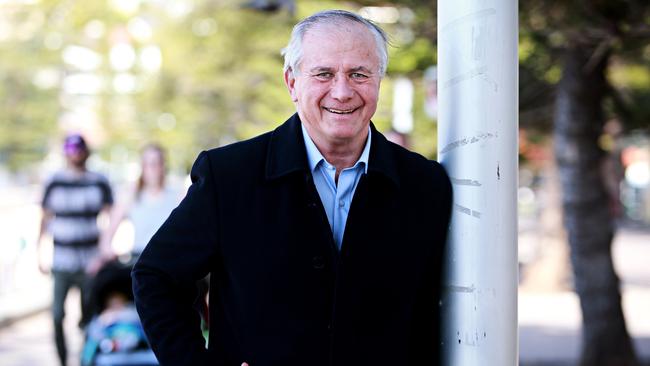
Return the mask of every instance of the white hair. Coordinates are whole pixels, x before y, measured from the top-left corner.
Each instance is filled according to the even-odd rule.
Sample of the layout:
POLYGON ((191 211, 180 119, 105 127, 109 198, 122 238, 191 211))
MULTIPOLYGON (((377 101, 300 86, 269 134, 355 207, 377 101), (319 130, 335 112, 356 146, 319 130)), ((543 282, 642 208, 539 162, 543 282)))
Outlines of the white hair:
POLYGON ((289 43, 281 52, 284 57, 284 71, 290 70, 299 70, 299 66, 302 56, 302 41, 305 34, 316 25, 323 24, 336 24, 342 22, 356 22, 365 26, 371 33, 375 40, 376 51, 379 61, 379 73, 382 78, 385 74, 388 62, 388 56, 387 49, 388 39, 386 33, 377 25, 371 21, 351 12, 343 10, 326 10, 314 14, 301 21, 294 26, 289 43))

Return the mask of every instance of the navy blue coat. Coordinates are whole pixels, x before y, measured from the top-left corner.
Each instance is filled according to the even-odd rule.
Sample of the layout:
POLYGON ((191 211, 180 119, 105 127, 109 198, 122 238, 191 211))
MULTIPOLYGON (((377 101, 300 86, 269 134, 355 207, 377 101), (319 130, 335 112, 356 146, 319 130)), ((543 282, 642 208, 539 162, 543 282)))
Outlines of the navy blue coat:
POLYGON ((310 174, 298 115, 294 115, 275 130, 252 139, 201 153, 192 168, 192 184, 186 196, 146 247, 132 273, 136 304, 148 337, 161 365, 189 365, 240 366, 245 360, 252 366, 360 366, 434 365, 438 363, 438 325, 441 258, 449 221, 452 194, 449 179, 440 165, 387 141, 373 126, 368 172, 362 176, 353 198, 340 253, 336 248, 326 216, 310 174), (194 283, 211 272, 210 297, 210 342, 206 350, 199 329, 198 313, 192 309, 194 283))

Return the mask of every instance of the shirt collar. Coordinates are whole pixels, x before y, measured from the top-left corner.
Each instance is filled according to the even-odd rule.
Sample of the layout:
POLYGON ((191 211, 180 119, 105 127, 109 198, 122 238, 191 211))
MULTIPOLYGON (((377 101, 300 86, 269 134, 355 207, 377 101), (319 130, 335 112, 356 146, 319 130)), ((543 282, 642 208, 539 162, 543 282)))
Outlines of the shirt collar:
MULTIPOLYGON (((309 172, 309 165, 307 160, 306 147, 301 129, 301 122, 297 112, 286 121, 268 134, 269 139, 267 147, 267 153, 265 171, 265 179, 273 180, 299 172, 309 172)), ((400 183, 396 158, 397 152, 404 149, 398 149, 376 130, 371 121, 370 125, 372 140, 369 153, 373 161, 368 160, 367 171, 368 176, 377 175, 387 178, 398 187, 400 183)))
MULTIPOLYGON (((307 157, 308 162, 310 170, 313 172, 321 161, 326 161, 326 160, 321 153, 309 135, 306 129, 302 123, 301 124, 302 133, 306 149, 307 157)), ((368 169, 369 156, 370 152, 371 138, 372 135, 370 127, 368 127, 368 134, 364 148, 359 158, 353 167, 359 166, 359 164, 363 164, 364 173, 367 173, 368 169)))

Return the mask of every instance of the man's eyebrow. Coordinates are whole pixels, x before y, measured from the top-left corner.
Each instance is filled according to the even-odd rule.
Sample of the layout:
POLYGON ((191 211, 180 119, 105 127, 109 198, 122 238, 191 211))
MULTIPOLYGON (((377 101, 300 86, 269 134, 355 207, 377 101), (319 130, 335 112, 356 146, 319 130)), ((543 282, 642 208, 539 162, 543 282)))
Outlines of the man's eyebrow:
MULTIPOLYGON (((310 73, 329 72, 333 72, 334 69, 332 67, 322 66, 317 66, 315 67, 310 69, 309 71, 310 73)), ((347 72, 353 73, 361 71, 362 72, 369 74, 374 74, 371 70, 364 66, 359 66, 348 69, 347 72)))
POLYGON ((361 72, 372 74, 373 72, 369 69, 363 66, 359 66, 357 67, 356 67, 349 69, 349 72, 356 72, 363 71, 361 72))
POLYGON ((312 73, 325 72, 331 72, 334 70, 330 67, 322 66, 318 66, 308 70, 312 73))

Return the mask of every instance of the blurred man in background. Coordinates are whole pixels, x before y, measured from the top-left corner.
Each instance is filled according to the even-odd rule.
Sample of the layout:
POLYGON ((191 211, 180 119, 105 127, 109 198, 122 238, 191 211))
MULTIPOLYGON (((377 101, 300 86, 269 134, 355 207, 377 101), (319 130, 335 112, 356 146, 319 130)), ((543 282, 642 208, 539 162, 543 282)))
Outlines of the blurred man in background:
POLYGON ((87 296, 89 277, 87 270, 99 256, 98 242, 99 232, 97 217, 101 212, 109 209, 113 202, 112 192, 106 177, 86 169, 86 164, 90 151, 83 137, 77 134, 71 134, 65 138, 63 149, 67 166, 50 177, 45 186, 42 202, 42 221, 37 243, 39 252, 39 268, 44 273, 52 272, 54 282, 54 288, 52 310, 54 325, 56 347, 61 365, 66 366, 67 350, 63 326, 65 300, 71 287, 80 288, 81 308, 80 328, 88 321, 87 296), (50 269, 43 264, 42 245, 43 237, 48 232, 52 236, 54 248, 50 269))

